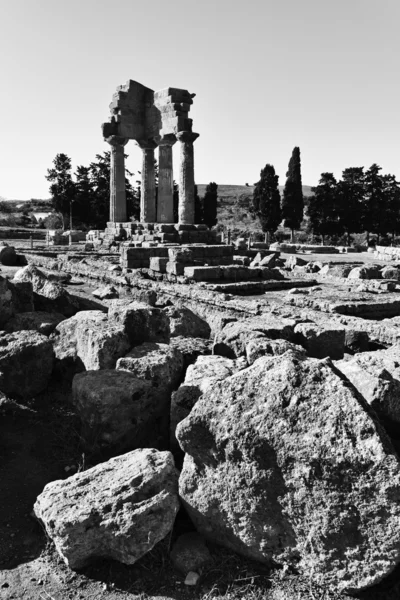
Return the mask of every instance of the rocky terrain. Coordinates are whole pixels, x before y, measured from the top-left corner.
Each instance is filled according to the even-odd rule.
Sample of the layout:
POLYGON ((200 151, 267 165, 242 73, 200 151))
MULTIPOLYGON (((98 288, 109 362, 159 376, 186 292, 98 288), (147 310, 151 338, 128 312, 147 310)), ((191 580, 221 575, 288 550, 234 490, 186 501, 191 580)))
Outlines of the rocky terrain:
POLYGON ((0 592, 5 599, 134 598, 138 597, 197 598, 337 599, 349 594, 372 600, 398 598, 400 591, 400 298, 400 267, 393 261, 376 260, 372 255, 316 255, 300 253, 241 253, 246 269, 272 269, 276 284, 255 295, 244 295, 240 282, 228 293, 216 291, 214 282, 193 283, 175 276, 155 276, 150 268, 121 270, 117 253, 21 251, 0 246, 0 463, 2 491, 0 518, 0 592))

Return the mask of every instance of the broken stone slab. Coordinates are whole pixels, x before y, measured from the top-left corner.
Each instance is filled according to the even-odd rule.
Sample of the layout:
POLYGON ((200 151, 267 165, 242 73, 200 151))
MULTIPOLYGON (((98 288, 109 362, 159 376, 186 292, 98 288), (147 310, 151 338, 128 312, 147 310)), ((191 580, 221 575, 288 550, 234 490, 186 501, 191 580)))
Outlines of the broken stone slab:
POLYGON ((336 277, 347 278, 352 269, 353 269, 354 265, 350 264, 341 265, 339 264, 327 264, 323 266, 319 271, 319 275, 331 277, 336 277))
POLYGON ((161 426, 165 429, 165 422, 168 417, 169 404, 164 393, 149 381, 137 378, 130 372, 106 369, 95 371, 88 371, 75 375, 72 385, 72 399, 83 424, 82 436, 85 440, 86 446, 114 453, 141 447, 155 447, 159 446, 161 438, 167 437, 167 431, 159 431, 157 421, 162 421, 161 426))
POLYGON ((305 349, 301 346, 285 340, 272 340, 264 338, 257 338, 250 341, 246 346, 246 357, 249 365, 253 364, 257 359, 263 356, 278 356, 285 353, 289 350, 300 353, 302 355, 306 355, 305 349))
POLYGON ((110 323, 121 326, 127 335, 131 345, 137 345, 146 342, 153 342, 168 343, 170 336, 170 328, 169 319, 162 309, 150 306, 141 302, 134 301, 127 304, 123 301, 114 300, 110 302, 109 313, 109 317, 110 323))
POLYGON ((54 365, 54 354, 52 343, 45 336, 33 331, 20 331, 12 333, 0 332, 0 391, 13 398, 30 398, 42 391, 47 387, 54 365))
POLYGON ((110 285, 106 285, 99 288, 98 288, 92 292, 92 295, 102 300, 109 299, 114 299, 119 297, 119 295, 118 291, 114 286, 110 285))
POLYGON ((117 457, 63 480, 58 480, 47 484, 34 505, 34 513, 44 524, 47 534, 53 541, 59 554, 71 569, 80 569, 101 558, 113 559, 128 565, 133 564, 151 549, 171 531, 179 508, 177 489, 177 475, 172 455, 168 452, 159 452, 153 449, 140 449, 117 457))
POLYGON ((127 355, 117 360, 116 370, 126 371, 131 373, 138 379, 143 379, 149 381, 156 386, 162 387, 165 392, 170 394, 172 390, 176 388, 183 376, 185 365, 183 356, 177 349, 167 344, 156 343, 152 342, 147 342, 133 348, 127 355))
POLYGON ((73 316, 79 309, 79 302, 72 296, 68 292, 63 286, 58 283, 50 281, 42 271, 33 265, 30 264, 18 270, 14 276, 14 282, 31 282, 33 287, 34 295, 34 301, 35 309, 47 312, 56 311, 68 317, 73 316))
POLYGON ((199 356, 194 364, 189 366, 186 372, 185 379, 177 391, 173 393, 171 398, 170 419, 170 445, 171 451, 178 455, 181 454, 179 446, 175 435, 176 427, 182 420, 186 418, 201 395, 213 387, 216 382, 223 380, 248 365, 243 359, 233 360, 220 356, 212 355, 210 356, 199 356))
POLYGON ((343 373, 378 414, 395 423, 400 424, 400 344, 387 349, 360 353, 347 360, 342 360, 335 362, 335 366, 343 373))
POLYGON ((242 321, 231 322, 225 325, 221 331, 217 333, 214 341, 213 354, 217 354, 230 358, 234 358, 245 355, 247 343, 252 339, 256 338, 283 339, 290 341, 294 341, 294 329, 296 324, 296 320, 272 316, 274 315, 264 315, 266 316, 249 318, 242 321))
POLYGON ((33 330, 44 335, 49 336, 55 329, 58 324, 66 318, 65 316, 59 313, 49 313, 41 311, 35 311, 33 312, 26 312, 17 314, 9 320, 7 322, 4 327, 4 330, 9 333, 25 330, 33 330))
POLYGON ((185 306, 169 306, 163 309, 163 310, 169 319, 171 337, 183 336, 210 339, 211 329, 207 322, 185 306))
POLYGON ((96 311, 81 311, 74 316, 59 323, 51 337, 53 342, 56 359, 73 368, 91 370, 114 368, 118 359, 123 356, 131 349, 131 345, 122 325, 115 324, 110 322, 106 313, 96 311))
POLYGON ((329 357, 335 360, 343 358, 345 347, 346 330, 342 327, 329 325, 323 326, 312 323, 298 323, 294 329, 297 343, 304 347, 310 356, 316 358, 322 358, 329 357))
POLYGON ((308 575, 316 583, 344 592, 356 592, 378 583, 391 572, 400 561, 400 463, 395 451, 375 415, 361 397, 329 360, 306 359, 288 352, 280 356, 260 358, 251 366, 215 385, 199 399, 188 417, 177 426, 177 438, 186 455, 180 478, 180 496, 198 531, 208 539, 262 562, 287 564, 308 575))
POLYGON ((213 344, 212 340, 207 340, 200 338, 196 338, 180 336, 175 337, 171 337, 170 346, 177 349, 183 357, 185 371, 189 365, 194 363, 199 355, 210 355, 212 352, 212 348, 213 344))
POLYGON ((171 561, 174 567, 184 575, 187 575, 190 571, 201 572, 212 563, 212 558, 205 541, 204 537, 197 532, 189 532, 179 536, 172 548, 170 555, 171 561))

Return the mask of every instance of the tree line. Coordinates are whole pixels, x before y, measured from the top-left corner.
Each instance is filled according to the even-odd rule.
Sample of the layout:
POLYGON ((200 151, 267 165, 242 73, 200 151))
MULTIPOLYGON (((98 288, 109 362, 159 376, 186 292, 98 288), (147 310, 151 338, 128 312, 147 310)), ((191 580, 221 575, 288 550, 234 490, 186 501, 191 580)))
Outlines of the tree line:
POLYGON ((311 188, 312 194, 305 202, 302 191, 300 149, 295 147, 290 160, 282 200, 278 187, 279 178, 272 165, 267 164, 261 172, 253 193, 253 208, 259 219, 263 231, 271 235, 276 232, 283 219, 283 226, 291 229, 293 242, 295 230, 301 227, 305 203, 308 217, 307 232, 315 236, 320 236, 324 245, 326 236, 338 238, 344 235, 349 246, 351 241, 351 234, 365 233, 368 242, 371 234, 376 235, 378 243, 381 236, 390 235, 394 239, 395 235, 400 234, 400 185, 393 174, 381 174, 382 168, 375 163, 367 170, 362 167, 347 168, 343 171, 341 179, 337 181, 332 173, 322 173, 318 185, 311 188))
MULTIPOLYGON (((102 154, 97 154, 94 161, 87 166, 79 166, 73 174, 71 159, 64 153, 57 154, 53 161, 53 166, 47 170, 46 178, 50 185, 51 204, 54 212, 60 215, 64 229, 73 222, 74 226, 83 226, 96 229, 104 229, 109 218, 110 194, 110 175, 111 155, 110 151, 106 151, 102 154)), ((206 188, 204 197, 200 199, 195 186, 195 203, 196 223, 203 223, 211 227, 217 223, 217 205, 218 187, 215 182, 210 182, 206 188)), ((141 182, 140 177, 134 186, 131 181, 135 175, 125 167, 125 183, 128 220, 139 220, 140 214, 141 182)), ((174 181, 174 222, 178 222, 178 215, 179 193, 177 185, 174 181)), ((158 166, 155 160, 156 188, 156 202, 158 189, 158 166)))

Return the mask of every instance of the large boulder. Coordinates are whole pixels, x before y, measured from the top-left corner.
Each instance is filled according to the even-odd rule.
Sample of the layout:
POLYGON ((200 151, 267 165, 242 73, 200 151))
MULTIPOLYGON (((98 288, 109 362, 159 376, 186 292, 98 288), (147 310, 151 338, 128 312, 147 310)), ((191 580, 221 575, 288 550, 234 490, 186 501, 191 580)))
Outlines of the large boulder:
POLYGON ((330 360, 305 359, 296 353, 288 352, 280 356, 260 358, 251 366, 218 383, 201 397, 187 418, 178 425, 177 438, 186 455, 180 479, 180 496, 198 531, 208 538, 256 560, 290 564, 319 584, 327 585, 340 591, 358 591, 377 583, 392 571, 400 560, 400 463, 393 447, 372 411, 355 389, 333 366, 330 360))
POLYGON ((24 330, 33 330, 47 336, 53 332, 58 324, 65 319, 64 315, 57 313, 50 313, 39 311, 35 311, 33 312, 26 312, 17 314, 6 323, 4 327, 5 331, 9 333, 24 330))
POLYGON ((126 371, 131 373, 138 379, 142 379, 150 381, 153 385, 162 387, 165 392, 169 393, 178 386, 184 372, 184 360, 182 354, 176 349, 167 344, 155 343, 147 342, 135 347, 126 355, 118 360, 116 366, 116 370, 126 371))
POLYGON ((188 416, 193 407, 202 394, 211 389, 215 383, 223 380, 235 373, 242 368, 247 365, 242 359, 234 360, 215 355, 209 356, 199 356, 194 364, 189 366, 186 372, 184 381, 177 391, 172 394, 170 414, 170 444, 171 450, 175 453, 179 453, 179 446, 176 439, 175 433, 177 425, 188 416))
POLYGON ((212 352, 212 348, 213 344, 212 340, 207 340, 200 338, 196 338, 180 336, 176 337, 171 337, 170 346, 178 350, 183 357, 184 361, 185 369, 196 361, 197 357, 201 355, 210 355, 212 352))
POLYGON ((169 407, 165 394, 149 381, 137 379, 132 373, 106 369, 98 371, 88 371, 75 375, 72 385, 72 399, 83 424, 82 436, 85 440, 87 446, 113 453, 140 447, 156 447, 161 445, 168 435, 165 424, 168 414, 169 407))
POLYGON ((311 357, 318 358, 322 358, 329 357, 338 360, 344 356, 346 333, 344 328, 340 326, 326 325, 318 325, 314 323, 305 322, 297 324, 295 328, 296 339, 297 343, 303 346, 311 357))
POLYGON ((18 256, 14 247, 3 243, 0 247, 0 263, 6 266, 14 266, 19 264, 18 260, 18 256))
POLYGON ((348 279, 379 279, 382 277, 381 270, 380 272, 381 267, 377 265, 364 265, 362 266, 356 267, 351 270, 348 275, 348 279))
POLYGON ((52 345, 48 338, 36 332, 30 331, 20 331, 13 333, 0 332, 0 391, 12 397, 22 398, 33 397, 47 387, 54 366, 54 354, 52 345))
POLYGON ((398 424, 400 423, 400 345, 396 345, 388 349, 357 354, 349 360, 340 360, 335 363, 336 367, 346 376, 378 414, 398 424))
POLYGON ((347 278, 353 267, 353 264, 337 264, 327 264, 323 265, 319 271, 319 275, 331 277, 336 277, 347 278))
POLYGON ((83 368, 87 370, 106 369, 114 368, 118 359, 123 356, 130 350, 131 346, 123 326, 110 324, 107 314, 95 309, 94 311, 81 311, 74 316, 61 322, 55 329, 52 338, 54 345, 55 355, 57 360, 75 367, 79 370, 83 368))
POLYGON ((264 315, 266 316, 249 318, 242 321, 236 321, 227 323, 219 333, 215 337, 213 349, 213 353, 230 358, 235 358, 245 354, 247 345, 250 340, 258 338, 281 339, 285 339, 290 341, 294 340, 294 328, 296 324, 294 320, 272 315, 264 315))
POLYGON ((177 475, 172 456, 169 452, 159 452, 153 449, 140 449, 114 458, 64 480, 59 480, 48 483, 34 505, 34 513, 44 524, 47 534, 54 542, 58 552, 71 569, 80 569, 100 558, 113 559, 129 565, 133 564, 151 549, 171 531, 179 506, 177 491, 177 475))
POLYGON ((169 320, 171 337, 176 337, 180 336, 210 339, 211 329, 207 322, 192 311, 185 307, 169 306, 163 309, 169 320))
POLYGON ((69 317, 75 314, 79 309, 79 304, 77 300, 69 294, 67 290, 60 284, 50 280, 42 271, 33 265, 28 265, 16 271, 13 282, 31 282, 33 286, 35 309, 47 312, 55 311, 69 317))
POLYGON ((134 301, 129 303, 123 300, 112 300, 109 309, 109 319, 111 323, 122 327, 127 335, 131 345, 137 345, 146 342, 155 342, 168 343, 170 336, 170 328, 168 316, 160 309, 141 302, 134 301))

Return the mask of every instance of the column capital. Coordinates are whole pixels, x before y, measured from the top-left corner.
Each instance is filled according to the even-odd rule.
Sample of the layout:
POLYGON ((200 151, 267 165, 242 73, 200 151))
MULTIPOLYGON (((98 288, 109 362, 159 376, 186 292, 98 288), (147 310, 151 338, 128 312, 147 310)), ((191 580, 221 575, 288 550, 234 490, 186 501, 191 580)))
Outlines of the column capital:
POLYGON ((153 150, 158 146, 158 142, 154 139, 142 139, 138 140, 135 140, 137 145, 143 150, 153 150))
POLYGON ((179 141, 184 143, 187 142, 192 143, 198 138, 200 134, 193 132, 187 131, 177 132, 176 136, 179 141))
POLYGON ((115 135, 113 135, 106 138, 105 139, 106 142, 113 146, 119 146, 117 145, 125 146, 128 142, 129 140, 130 139, 115 135))
POLYGON ((171 146, 175 144, 177 140, 176 136, 173 134, 165 134, 167 135, 162 135, 159 141, 159 146, 171 146))

